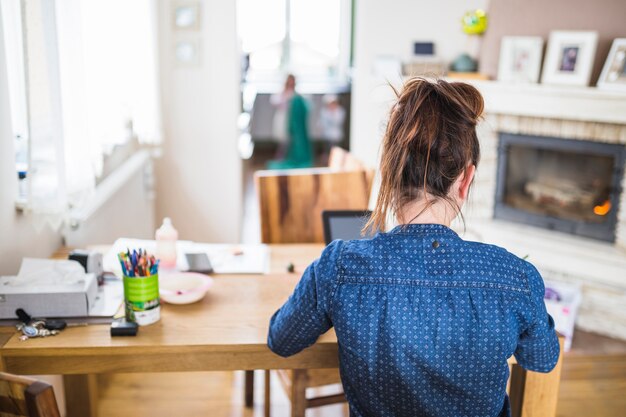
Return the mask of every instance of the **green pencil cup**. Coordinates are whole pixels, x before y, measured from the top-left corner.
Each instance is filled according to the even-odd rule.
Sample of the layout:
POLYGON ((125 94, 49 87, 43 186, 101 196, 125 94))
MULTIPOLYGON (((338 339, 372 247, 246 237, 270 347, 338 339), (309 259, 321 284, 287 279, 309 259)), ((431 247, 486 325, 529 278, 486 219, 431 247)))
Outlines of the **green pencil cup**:
POLYGON ((127 321, 135 322, 139 325, 143 326, 157 322, 160 318, 160 302, 159 295, 158 274, 147 276, 123 277, 124 291, 125 314, 127 321))

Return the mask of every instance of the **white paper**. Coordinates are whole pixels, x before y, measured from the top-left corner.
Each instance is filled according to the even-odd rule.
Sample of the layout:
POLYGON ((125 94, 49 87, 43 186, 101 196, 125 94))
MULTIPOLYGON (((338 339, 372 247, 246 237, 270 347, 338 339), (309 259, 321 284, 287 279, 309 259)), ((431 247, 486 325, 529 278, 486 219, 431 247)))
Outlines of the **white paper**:
MULTIPOLYGON (((243 245, 221 244, 194 243, 185 249, 187 253, 205 253, 207 254, 216 274, 264 274, 269 272, 269 258, 270 254, 268 245, 243 245)), ((188 269, 186 259, 183 259, 184 263, 181 263, 179 258, 179 266, 183 270, 188 269)))
POLYGON ((94 303, 89 312, 89 317, 113 317, 118 311, 123 301, 124 295, 123 282, 119 279, 106 279, 103 285, 98 287, 98 292, 94 303))
MULTIPOLYGON (((216 274, 268 274, 270 253, 268 245, 245 245, 197 243, 190 241, 178 240, 177 245, 177 269, 185 272, 188 268, 185 253, 203 253, 207 254, 216 274)), ((117 253, 124 252, 128 249, 145 249, 148 253, 155 254, 156 244, 155 240, 146 240, 121 238, 117 240, 104 257, 103 262, 104 270, 114 273, 118 276, 122 276, 121 266, 117 257, 117 253)))

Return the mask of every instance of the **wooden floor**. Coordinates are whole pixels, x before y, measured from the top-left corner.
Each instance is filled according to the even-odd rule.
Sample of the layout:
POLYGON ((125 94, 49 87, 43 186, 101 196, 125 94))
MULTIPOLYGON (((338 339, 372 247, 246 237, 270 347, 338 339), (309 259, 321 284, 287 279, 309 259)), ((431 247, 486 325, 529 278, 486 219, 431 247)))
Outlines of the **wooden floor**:
MULTIPOLYGON (((99 380, 100 390, 99 417, 170 417, 174 416, 195 417, 260 417, 264 415, 263 394, 263 373, 259 371, 255 372, 255 405, 253 409, 244 408, 243 397, 243 385, 244 375, 242 371, 236 372, 210 372, 102 375, 99 380)), ((272 417, 289 416, 289 402, 276 378, 272 378, 272 417)), ((348 417, 347 405, 337 404, 309 410, 306 417, 348 417)))
MULTIPOLYGON (((243 404, 243 372, 218 372, 208 373, 200 373, 146 374, 101 376, 99 417, 169 417, 174 416, 197 417, 263 417, 263 402, 261 390, 257 392, 254 409, 246 409, 243 404)), ((610 379, 584 379, 564 380, 561 385, 557 417, 616 417, 623 416, 626 409, 626 379, 610 379)), ((289 403, 280 386, 273 381, 272 417, 289 417, 289 403)), ((332 405, 307 411, 307 417, 348 417, 347 408, 343 405, 332 405)), ((257 379, 260 388, 262 381, 257 379)))
POLYGON ((617 417, 626 415, 626 378, 608 378, 606 379, 586 379, 566 380, 562 381, 559 397, 557 412, 557 417, 617 417))

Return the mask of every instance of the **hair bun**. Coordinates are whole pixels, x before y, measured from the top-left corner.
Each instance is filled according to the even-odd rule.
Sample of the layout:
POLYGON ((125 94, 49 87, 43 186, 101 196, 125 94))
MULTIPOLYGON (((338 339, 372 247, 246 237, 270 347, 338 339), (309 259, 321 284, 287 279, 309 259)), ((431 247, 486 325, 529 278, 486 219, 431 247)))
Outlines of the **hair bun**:
POLYGON ((460 82, 445 83, 458 93, 457 96, 458 100, 470 113, 475 123, 477 122, 482 118, 484 110, 484 100, 477 88, 469 84, 460 82))

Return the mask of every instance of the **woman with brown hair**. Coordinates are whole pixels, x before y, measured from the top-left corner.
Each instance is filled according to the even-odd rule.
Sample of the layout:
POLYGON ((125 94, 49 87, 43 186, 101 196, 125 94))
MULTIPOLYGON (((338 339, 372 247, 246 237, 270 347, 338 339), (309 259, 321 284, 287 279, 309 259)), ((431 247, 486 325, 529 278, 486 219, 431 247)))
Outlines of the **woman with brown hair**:
POLYGON ((393 216, 399 225, 388 232, 380 232, 370 239, 332 242, 304 273, 292 296, 272 317, 268 338, 269 348, 281 356, 292 355, 313 344, 321 334, 334 325, 339 346, 340 369, 351 416, 480 416, 510 416, 510 410, 506 387, 509 372, 506 360, 513 354, 521 366, 533 371, 548 372, 556 365, 559 355, 559 346, 552 319, 547 313, 543 302, 544 286, 540 275, 531 264, 496 246, 463 240, 449 227, 467 200, 480 154, 476 125, 483 111, 483 100, 479 92, 468 84, 416 78, 406 83, 392 109, 383 142, 380 168, 381 186, 376 206, 368 226, 370 230, 384 231, 387 220, 393 216))

